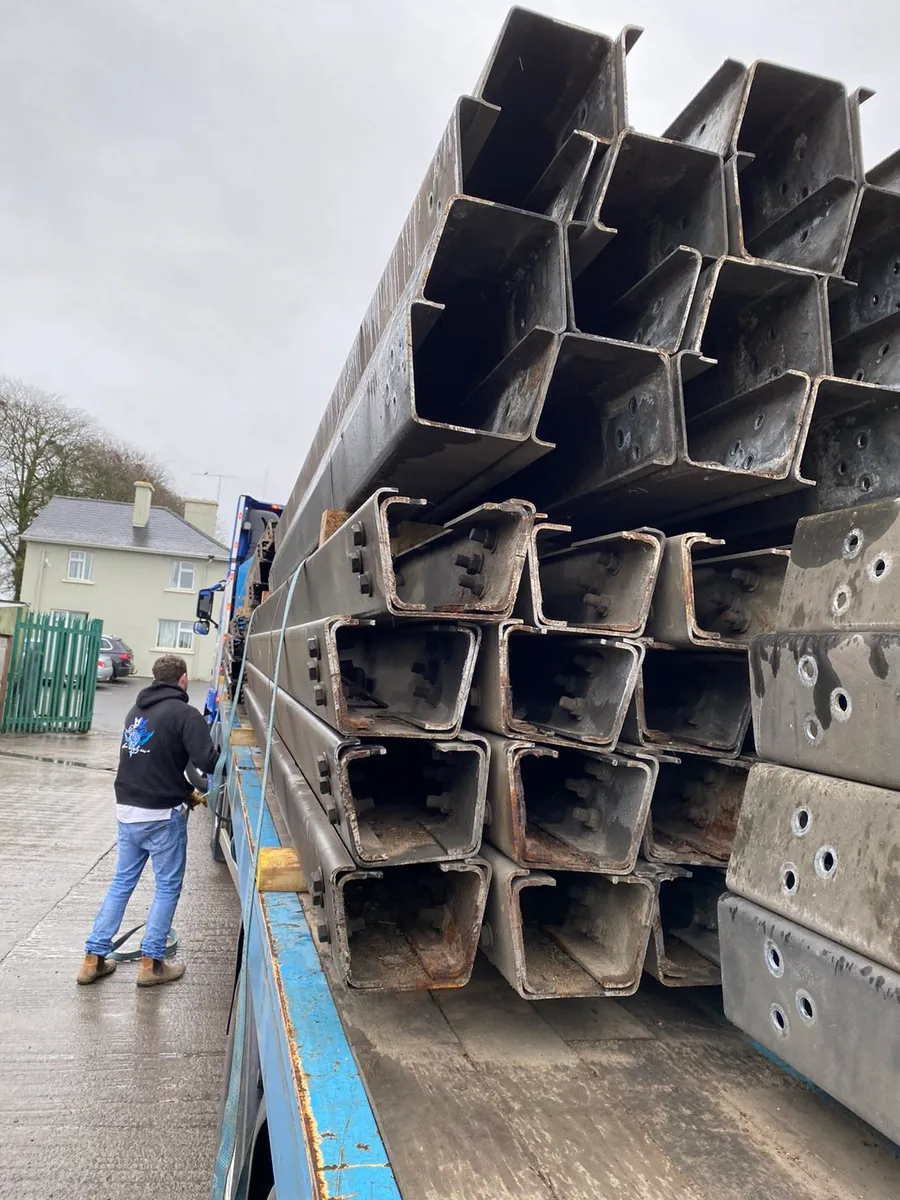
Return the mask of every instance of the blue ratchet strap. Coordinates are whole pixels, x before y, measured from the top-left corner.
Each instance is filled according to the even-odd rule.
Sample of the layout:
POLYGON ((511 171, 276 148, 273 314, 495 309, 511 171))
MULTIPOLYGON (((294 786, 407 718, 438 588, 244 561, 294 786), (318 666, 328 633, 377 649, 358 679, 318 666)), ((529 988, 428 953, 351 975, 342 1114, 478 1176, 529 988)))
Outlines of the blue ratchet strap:
MULTIPOLYGON (((253 895, 255 889, 262 828, 265 811, 279 677, 287 623, 294 591, 304 564, 300 564, 291 578, 287 593, 274 666, 270 708, 266 732, 259 812, 253 837, 253 849, 246 893, 242 898, 242 914, 245 913, 240 973, 240 990, 236 1007, 236 1021, 233 1053, 227 1093, 221 1124, 221 1136, 216 1158, 210 1200, 226 1200, 226 1187, 235 1150, 244 1047, 244 1030, 249 988, 248 967, 249 942, 254 910, 253 895)), ((234 722, 247 659, 246 647, 234 695, 222 756, 216 770, 224 763, 234 722)), ((246 1180, 240 1180, 239 1190, 234 1193, 234 1200, 245 1200, 246 1180)), ((255 609, 250 618, 250 626, 259 609, 255 609)), ((251 631, 248 626, 247 641, 251 631)))

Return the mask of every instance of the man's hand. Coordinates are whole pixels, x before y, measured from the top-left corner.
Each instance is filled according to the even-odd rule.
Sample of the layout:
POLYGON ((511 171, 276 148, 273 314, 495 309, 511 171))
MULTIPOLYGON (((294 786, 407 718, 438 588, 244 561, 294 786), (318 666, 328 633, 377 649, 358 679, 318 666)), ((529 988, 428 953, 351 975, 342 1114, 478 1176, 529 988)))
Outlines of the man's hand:
POLYGON ((198 805, 207 806, 207 795, 196 790, 193 790, 186 800, 187 805, 189 810, 193 810, 198 805))

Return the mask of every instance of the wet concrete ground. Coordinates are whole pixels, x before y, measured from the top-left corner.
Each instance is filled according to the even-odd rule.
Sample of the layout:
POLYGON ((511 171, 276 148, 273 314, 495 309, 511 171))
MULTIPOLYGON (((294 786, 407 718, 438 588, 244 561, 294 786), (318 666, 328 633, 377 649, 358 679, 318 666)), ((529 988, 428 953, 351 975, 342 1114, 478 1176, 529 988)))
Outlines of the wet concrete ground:
MULTIPOLYGON (((204 809, 191 814, 187 876, 175 923, 187 972, 181 981, 161 989, 135 989, 136 964, 122 964, 112 976, 84 989, 74 983, 84 941, 115 865, 115 819, 112 782, 122 718, 144 681, 131 680, 99 690, 94 733, 80 737, 0 737, 0 1196, 26 1200, 206 1200, 210 1183, 238 923, 238 902, 225 866, 214 864, 208 851, 210 820, 204 809)), ((149 866, 127 912, 124 929, 144 919, 153 890, 149 866)))

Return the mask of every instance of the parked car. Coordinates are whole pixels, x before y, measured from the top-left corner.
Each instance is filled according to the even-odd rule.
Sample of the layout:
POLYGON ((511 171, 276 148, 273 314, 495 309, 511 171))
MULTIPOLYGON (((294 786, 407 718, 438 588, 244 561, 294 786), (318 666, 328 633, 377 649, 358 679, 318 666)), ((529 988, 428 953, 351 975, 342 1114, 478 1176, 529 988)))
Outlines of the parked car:
POLYGON ((113 660, 110 653, 101 651, 98 657, 97 676, 97 683, 106 682, 114 681, 114 671, 113 660))
POLYGON ((135 672, 135 667, 133 651, 123 640, 117 637, 104 635, 101 639, 100 651, 111 655, 114 673, 113 680, 129 676, 135 672))

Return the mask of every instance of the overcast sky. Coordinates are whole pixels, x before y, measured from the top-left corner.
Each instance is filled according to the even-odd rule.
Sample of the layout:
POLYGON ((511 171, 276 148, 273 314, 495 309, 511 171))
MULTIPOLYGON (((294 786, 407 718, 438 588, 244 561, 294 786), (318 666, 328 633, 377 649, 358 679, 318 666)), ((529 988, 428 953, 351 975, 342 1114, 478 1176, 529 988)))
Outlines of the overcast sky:
MULTIPOLYGON (((238 476, 221 484, 223 509, 244 489, 273 500, 286 498, 355 331, 458 94, 471 90, 509 5, 497 0, 0 0, 0 371, 59 394, 165 462, 182 492, 215 497, 217 482, 191 475, 206 470, 238 476)), ((532 6, 612 35, 628 22, 647 30, 629 59, 631 114, 636 128, 658 134, 724 58, 767 58, 878 90, 863 110, 866 163, 871 166, 900 144, 900 9, 895 0, 603 0, 549 0, 532 6)))

